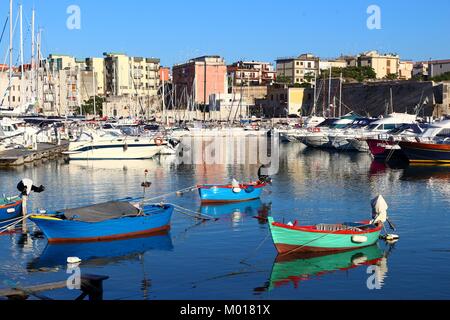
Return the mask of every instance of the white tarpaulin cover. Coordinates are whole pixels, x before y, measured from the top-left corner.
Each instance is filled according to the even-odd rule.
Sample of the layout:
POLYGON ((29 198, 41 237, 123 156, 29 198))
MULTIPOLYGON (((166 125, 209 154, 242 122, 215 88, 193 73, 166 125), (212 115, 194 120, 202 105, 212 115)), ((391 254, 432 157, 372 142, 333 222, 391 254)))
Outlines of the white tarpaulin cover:
POLYGON ((384 223, 387 221, 388 217, 387 215, 388 205, 382 195, 379 195, 379 196, 372 200, 373 216, 373 223, 380 222, 384 223))

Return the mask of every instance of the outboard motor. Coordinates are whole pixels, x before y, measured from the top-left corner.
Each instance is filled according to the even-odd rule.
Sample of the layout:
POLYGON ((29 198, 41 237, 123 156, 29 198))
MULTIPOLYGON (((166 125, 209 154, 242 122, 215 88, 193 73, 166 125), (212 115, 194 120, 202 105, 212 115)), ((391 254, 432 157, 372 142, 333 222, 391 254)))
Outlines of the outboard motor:
POLYGON ((384 198, 381 195, 372 200, 372 206, 373 210, 372 217, 372 223, 375 224, 380 223, 385 224, 388 219, 387 209, 389 208, 384 198))
POLYGON ((38 187, 37 188, 34 184, 33 186, 33 181, 29 179, 22 179, 17 186, 17 188, 20 192, 22 196, 29 196, 31 193, 32 192, 40 193, 45 191, 45 187, 42 185, 38 187))

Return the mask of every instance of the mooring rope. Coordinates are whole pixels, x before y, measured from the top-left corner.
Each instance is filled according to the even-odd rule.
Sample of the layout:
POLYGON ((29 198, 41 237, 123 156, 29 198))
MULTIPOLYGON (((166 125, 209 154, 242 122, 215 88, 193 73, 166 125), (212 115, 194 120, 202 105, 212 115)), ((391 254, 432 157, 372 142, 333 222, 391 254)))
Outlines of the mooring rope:
POLYGON ((256 249, 252 252, 244 259, 240 261, 240 264, 244 264, 249 265, 245 262, 254 256, 261 248, 264 244, 271 236, 270 230, 266 236, 264 240, 260 243, 256 249))
POLYGON ((169 204, 172 205, 176 210, 176 211, 183 214, 197 219, 206 220, 219 220, 219 219, 214 217, 202 214, 199 212, 194 211, 174 204, 169 204))
POLYGON ((154 202, 156 200, 165 198, 169 196, 178 194, 180 193, 193 192, 197 190, 198 190, 198 186, 196 185, 190 187, 175 191, 165 194, 152 198, 147 199, 143 199, 143 200, 141 203, 145 204, 150 202, 154 202))
POLYGON ((27 219, 33 215, 27 215, 16 219, 17 221, 8 225, 4 226, 0 228, 0 234, 10 230, 14 228, 19 224, 26 220, 27 219))

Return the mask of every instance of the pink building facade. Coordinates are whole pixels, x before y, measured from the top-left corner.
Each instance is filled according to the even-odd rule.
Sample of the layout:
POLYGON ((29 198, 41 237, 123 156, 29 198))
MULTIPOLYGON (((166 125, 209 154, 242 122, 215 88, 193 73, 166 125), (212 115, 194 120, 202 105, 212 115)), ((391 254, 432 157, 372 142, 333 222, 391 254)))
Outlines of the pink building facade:
POLYGON ((174 89, 176 93, 177 105, 181 106, 185 105, 189 105, 189 101, 194 102, 199 105, 205 105, 209 104, 209 99, 210 95, 214 94, 218 95, 227 93, 228 89, 227 72, 227 67, 223 58, 216 56, 205 56, 193 59, 186 63, 174 66, 172 73, 174 89))

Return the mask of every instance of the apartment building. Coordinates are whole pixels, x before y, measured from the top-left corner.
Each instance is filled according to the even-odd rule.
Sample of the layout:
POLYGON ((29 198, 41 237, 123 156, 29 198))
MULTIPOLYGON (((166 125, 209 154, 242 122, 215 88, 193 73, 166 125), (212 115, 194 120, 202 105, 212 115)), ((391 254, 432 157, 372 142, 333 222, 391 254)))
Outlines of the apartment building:
POLYGON ((429 67, 430 74, 432 78, 435 77, 442 75, 446 73, 450 72, 450 60, 433 60, 428 63, 429 67))
POLYGON ((267 62, 247 61, 239 61, 227 66, 227 71, 229 79, 232 79, 232 83, 233 87, 238 86, 265 86, 273 84, 276 78, 276 72, 273 65, 267 62))
POLYGON ((292 84, 299 83, 312 83, 315 76, 318 76, 320 72, 320 59, 311 54, 303 54, 297 57, 281 58, 276 60, 277 79, 284 79, 288 82, 292 84))
POLYGON ((215 94, 224 94, 228 92, 227 73, 227 67, 223 58, 215 55, 205 56, 192 59, 186 63, 175 65, 172 70, 173 83, 176 99, 176 105, 183 106, 189 106, 190 102, 194 102, 199 105, 208 105, 210 95, 215 94))
POLYGON ((159 73, 160 69, 160 60, 155 58, 130 57, 122 53, 104 53, 105 77, 105 94, 109 96, 121 96, 125 95, 140 96, 153 96, 157 95, 160 84, 160 77, 159 73))
POLYGON ((412 79, 413 74, 414 64, 412 61, 400 61, 399 65, 398 78, 401 80, 408 80, 412 79))
POLYGON ((363 67, 372 67, 376 74, 377 79, 383 79, 392 74, 399 75, 399 70, 400 58, 398 55, 390 54, 380 54, 376 51, 368 51, 358 56, 358 66, 363 67))

